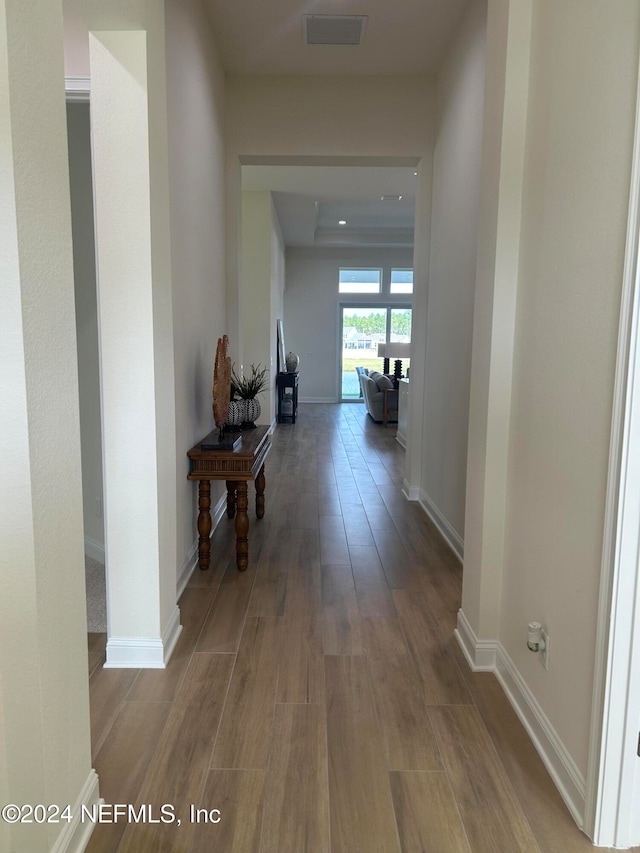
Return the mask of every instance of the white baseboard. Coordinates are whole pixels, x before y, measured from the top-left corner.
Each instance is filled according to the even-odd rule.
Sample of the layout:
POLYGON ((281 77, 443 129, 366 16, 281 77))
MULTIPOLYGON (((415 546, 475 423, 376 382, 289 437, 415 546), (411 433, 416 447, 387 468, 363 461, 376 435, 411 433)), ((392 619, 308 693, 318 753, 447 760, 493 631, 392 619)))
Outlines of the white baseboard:
POLYGON ((497 642, 492 640, 479 640, 461 608, 457 615, 457 627, 454 633, 463 652, 470 666, 473 671, 496 671, 496 660, 497 642))
MULTIPOLYGON (((176 598, 179 600, 187 585, 198 563, 198 547, 199 541, 196 539, 189 550, 187 556, 182 565, 178 570, 176 588, 176 598)), ((226 494, 225 492, 216 503, 211 513, 212 519, 212 529, 211 533, 212 535, 226 511, 226 494)))
POLYGON ((84 541, 84 545, 85 555, 105 565, 105 546, 102 544, 85 536, 84 541))
POLYGON ((435 525, 453 552, 461 562, 463 562, 464 552, 464 541, 424 490, 420 489, 418 501, 420 505, 435 525))
POLYGON ((403 481, 402 491, 406 499, 410 501, 418 501, 420 496, 420 490, 419 486, 412 486, 405 478, 403 481))
POLYGON ((98 777, 94 769, 91 769, 76 802, 73 806, 72 811, 73 819, 68 823, 63 823, 63 829, 51 849, 51 853, 83 853, 88 844, 95 825, 91 820, 81 820, 82 807, 85 806, 89 811, 99 803, 98 777))
POLYGON ((269 428, 269 435, 273 435, 275 431, 278 422, 277 421, 277 417, 273 419, 269 428))
POLYGON ((179 607, 176 605, 172 616, 161 638, 133 637, 109 637, 106 646, 106 657, 105 668, 133 668, 164 669, 174 649, 181 631, 179 607))
POLYGON ((400 434, 396 434, 396 440, 400 445, 402 448, 406 450, 406 441, 404 437, 399 435, 400 434))
POLYGON ((552 779, 578 826, 584 828, 586 797, 586 783, 584 777, 514 663, 500 642, 496 640, 478 640, 464 613, 460 609, 455 635, 473 671, 493 671, 498 679, 506 696, 521 721, 552 779))
POLYGON ((328 403, 332 404, 338 402, 335 397, 299 397, 299 403, 328 403))
POLYGON ((528 733, 533 743, 578 826, 583 829, 586 803, 586 784, 585 779, 531 691, 513 662, 502 645, 498 644, 496 664, 497 668, 496 675, 501 684, 506 695, 528 733))
POLYGON ((65 77, 65 86, 66 100, 69 102, 90 102, 90 97, 91 81, 89 77, 71 76, 65 77))

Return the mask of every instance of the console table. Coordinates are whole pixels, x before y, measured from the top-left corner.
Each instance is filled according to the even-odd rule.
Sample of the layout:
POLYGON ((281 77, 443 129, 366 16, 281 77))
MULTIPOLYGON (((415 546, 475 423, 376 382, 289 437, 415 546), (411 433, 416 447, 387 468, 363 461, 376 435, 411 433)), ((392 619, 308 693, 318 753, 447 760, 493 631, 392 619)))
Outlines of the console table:
POLYGON ((279 423, 290 421, 294 425, 296 420, 298 405, 298 386, 299 372, 295 373, 279 373, 277 376, 278 408, 277 417, 279 423))
POLYGON ((199 538, 199 568, 205 572, 210 567, 210 537, 212 525, 210 512, 211 502, 211 480, 225 481, 227 490, 227 516, 235 519, 237 568, 242 572, 248 568, 248 536, 249 530, 247 481, 254 480, 256 492, 256 517, 263 518, 265 509, 265 483, 264 464, 271 447, 268 436, 269 426, 259 426, 254 429, 243 431, 241 444, 234 450, 203 450, 202 445, 213 444, 217 439, 217 431, 211 433, 189 451, 190 469, 187 479, 199 481, 199 513, 197 523, 199 538))

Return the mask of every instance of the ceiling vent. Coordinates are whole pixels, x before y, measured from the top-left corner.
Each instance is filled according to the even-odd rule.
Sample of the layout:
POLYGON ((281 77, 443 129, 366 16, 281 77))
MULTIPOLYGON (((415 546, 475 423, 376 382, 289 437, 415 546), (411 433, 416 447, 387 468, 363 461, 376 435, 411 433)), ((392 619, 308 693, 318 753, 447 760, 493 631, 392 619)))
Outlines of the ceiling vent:
POLYGON ((367 16, 329 15, 303 15, 304 27, 304 42, 309 45, 341 45, 356 46, 362 43, 367 20, 367 16))

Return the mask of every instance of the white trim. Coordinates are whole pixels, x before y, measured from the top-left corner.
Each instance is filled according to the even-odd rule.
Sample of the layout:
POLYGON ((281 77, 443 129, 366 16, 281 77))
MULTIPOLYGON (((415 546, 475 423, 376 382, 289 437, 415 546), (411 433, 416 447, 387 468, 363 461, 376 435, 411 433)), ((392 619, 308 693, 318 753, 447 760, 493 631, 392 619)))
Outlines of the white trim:
POLYGON ((397 433, 395 438, 402 448, 406 450, 406 439, 402 436, 397 433))
POLYGON ((570 754, 520 673, 502 645, 498 642, 496 658, 496 675, 506 695, 533 743, 545 766, 578 826, 583 829, 584 823, 585 799, 585 780, 570 754))
POLYGON ((85 555, 105 565, 105 546, 102 544, 85 536, 84 541, 84 549, 85 555))
POLYGON ((418 501, 420 497, 420 486, 412 486, 405 477, 403 483, 402 490, 403 494, 408 501, 418 501))
MULTIPOLYGON (((176 588, 176 598, 179 600, 185 589, 198 563, 198 547, 199 541, 197 538, 192 545, 182 565, 178 570, 176 588)), ((226 509, 226 493, 220 497, 211 513, 212 519, 212 536, 225 513, 226 509)))
POLYGON ((464 555, 464 541, 424 490, 420 489, 418 501, 420 505, 435 525, 457 558, 462 562, 464 555))
POLYGON ((67 102, 84 102, 88 103, 90 99, 91 81, 89 77, 67 76, 65 79, 65 92, 67 102))
POLYGON ((623 848, 640 844, 640 812, 636 802, 640 791, 640 768, 637 753, 640 713, 640 681, 630 675, 638 672, 640 652, 640 594, 638 573, 640 498, 640 274, 639 250, 640 230, 640 73, 636 97, 636 117, 614 395, 600 592, 596 642, 596 656, 588 774, 586 827, 595 844, 623 848))
POLYGON ((135 668, 164 669, 174 649, 182 629, 180 622, 180 612, 177 605, 161 639, 142 637, 108 637, 106 649, 106 661, 103 668, 135 668))
POLYGON ((274 417, 269 428, 269 432, 268 433, 269 435, 273 435, 275 431, 277 424, 278 424, 277 417, 274 417))
POLYGON ((472 671, 496 671, 496 661, 497 641, 491 640, 479 640, 461 608, 457 615, 457 627, 454 634, 472 671))
MULTIPOLYGON (((299 403, 316 403, 335 404, 339 402, 335 397, 299 397, 299 403)), ((355 402, 364 402, 360 399, 352 401, 355 402)))
POLYGON ((82 806, 90 810, 100 802, 99 793, 99 781, 95 770, 91 769, 76 801, 72 808, 72 820, 68 823, 63 824, 63 829, 51 849, 51 853, 83 853, 88 844, 95 825, 91 820, 80 821, 82 806))
POLYGON ((558 790, 579 827, 584 828, 585 798, 585 780, 570 754, 520 673, 500 642, 496 640, 478 640, 464 613, 459 610, 455 635, 472 671, 493 671, 501 685, 506 696, 518 716, 558 790))
MULTIPOLYGON (((199 540, 197 539, 192 545, 182 565, 178 571, 176 589, 176 598, 179 600, 185 589, 198 563, 198 548, 199 540)), ((212 533, 215 528, 215 524, 212 531, 212 533)))

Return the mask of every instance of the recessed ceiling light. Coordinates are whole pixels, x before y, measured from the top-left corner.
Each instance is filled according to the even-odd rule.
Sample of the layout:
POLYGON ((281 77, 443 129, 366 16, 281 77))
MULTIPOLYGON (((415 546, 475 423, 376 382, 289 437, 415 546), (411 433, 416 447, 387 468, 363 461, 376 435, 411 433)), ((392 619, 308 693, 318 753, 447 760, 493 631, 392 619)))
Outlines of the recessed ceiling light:
POLYGON ((419 174, 417 173, 419 172, 415 171, 413 172, 414 176, 416 176, 419 174))
POLYGON ((346 225, 347 223, 347 221, 343 219, 342 219, 338 221, 339 226, 340 225, 346 225))

